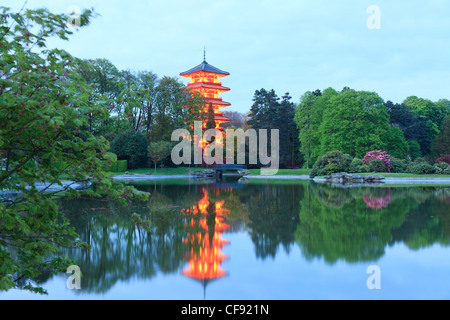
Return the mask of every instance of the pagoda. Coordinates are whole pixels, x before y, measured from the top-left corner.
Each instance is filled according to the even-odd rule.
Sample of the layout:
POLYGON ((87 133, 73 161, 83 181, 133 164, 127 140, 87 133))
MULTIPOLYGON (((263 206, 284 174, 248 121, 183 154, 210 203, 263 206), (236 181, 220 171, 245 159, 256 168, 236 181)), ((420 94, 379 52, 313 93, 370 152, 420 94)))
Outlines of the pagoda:
MULTIPOLYGON (((231 104, 222 100, 219 96, 220 93, 230 91, 230 89, 223 86, 218 80, 223 77, 229 76, 230 74, 211 65, 206 62, 206 57, 204 56, 203 62, 199 65, 179 75, 183 77, 190 78, 192 82, 191 82, 186 86, 192 93, 199 92, 204 98, 205 105, 204 106, 204 113, 207 114, 211 103, 214 111, 214 116, 216 127, 219 131, 224 131, 222 124, 232 121, 224 116, 220 109, 225 107, 229 107, 231 104)), ((207 119, 204 119, 203 124, 204 131, 206 128, 207 119)))

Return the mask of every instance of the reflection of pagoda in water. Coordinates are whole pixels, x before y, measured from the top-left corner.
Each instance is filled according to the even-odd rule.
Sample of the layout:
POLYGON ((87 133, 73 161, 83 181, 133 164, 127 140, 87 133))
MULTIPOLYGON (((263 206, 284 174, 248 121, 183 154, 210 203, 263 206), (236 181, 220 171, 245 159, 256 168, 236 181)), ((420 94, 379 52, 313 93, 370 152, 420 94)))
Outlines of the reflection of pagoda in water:
POLYGON ((189 230, 188 237, 184 239, 184 243, 191 247, 186 259, 188 261, 187 268, 182 272, 186 276, 201 281, 205 286, 210 281, 223 277, 226 273, 221 266, 222 262, 227 258, 222 252, 222 247, 229 243, 220 237, 230 226, 224 223, 225 216, 229 211, 224 208, 224 201, 218 202, 211 202, 208 191, 206 187, 202 187, 201 191, 203 195, 197 204, 187 209, 182 209, 187 221, 189 230))

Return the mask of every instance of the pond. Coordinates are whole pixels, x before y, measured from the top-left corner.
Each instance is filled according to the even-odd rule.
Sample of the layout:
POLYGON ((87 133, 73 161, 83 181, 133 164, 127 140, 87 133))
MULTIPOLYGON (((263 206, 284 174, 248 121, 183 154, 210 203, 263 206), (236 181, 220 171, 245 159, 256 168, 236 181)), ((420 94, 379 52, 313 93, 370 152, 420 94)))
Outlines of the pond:
POLYGON ((167 300, 279 300, 322 299, 450 299, 450 186, 386 186, 340 188, 310 181, 248 181, 198 182, 186 180, 137 182, 135 187, 151 193, 148 203, 134 203, 122 209, 113 203, 90 200, 61 201, 60 206, 70 219, 81 239, 93 247, 89 250, 76 250, 63 252, 76 261, 83 275, 80 290, 67 288, 68 274, 44 274, 34 281, 48 291, 48 295, 43 296, 15 290, 0 294, 0 299, 132 299, 167 300), (136 212, 151 220, 151 232, 140 230, 130 222, 129 215, 136 212))

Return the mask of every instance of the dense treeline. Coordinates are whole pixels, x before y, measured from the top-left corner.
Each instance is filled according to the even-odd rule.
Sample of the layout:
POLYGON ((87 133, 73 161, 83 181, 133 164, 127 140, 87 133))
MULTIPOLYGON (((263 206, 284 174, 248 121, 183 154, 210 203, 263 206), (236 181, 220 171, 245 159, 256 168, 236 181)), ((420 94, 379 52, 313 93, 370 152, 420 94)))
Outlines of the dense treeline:
MULTIPOLYGON (((444 98, 436 102, 414 96, 408 97, 400 103, 385 101, 376 92, 358 91, 345 87, 341 92, 331 88, 305 92, 296 105, 288 92, 280 98, 274 90, 256 89, 249 112, 224 111, 224 115, 232 120, 224 128, 261 129, 278 129, 280 138, 280 168, 300 167, 311 168, 318 158, 331 151, 338 150, 355 158, 363 158, 366 153, 373 150, 383 150, 393 157, 410 161, 420 159, 431 164, 438 158, 450 153, 449 126, 450 101, 444 98)), ((121 160, 127 160, 130 169, 150 166, 159 161, 171 166, 169 149, 160 144, 170 142, 172 132, 177 129, 191 129, 194 120, 211 118, 212 115, 204 114, 202 97, 189 95, 180 79, 165 76, 161 78, 152 72, 146 71, 133 72, 128 70, 119 71, 110 61, 102 59, 84 61, 79 70, 80 75, 92 86, 97 97, 108 105, 109 117, 103 120, 89 113, 89 131, 98 136, 103 136, 111 143, 111 150, 121 160), (148 157, 153 153, 147 149, 167 150, 157 158, 148 157)), ((267 147, 270 151, 270 134, 267 147)))

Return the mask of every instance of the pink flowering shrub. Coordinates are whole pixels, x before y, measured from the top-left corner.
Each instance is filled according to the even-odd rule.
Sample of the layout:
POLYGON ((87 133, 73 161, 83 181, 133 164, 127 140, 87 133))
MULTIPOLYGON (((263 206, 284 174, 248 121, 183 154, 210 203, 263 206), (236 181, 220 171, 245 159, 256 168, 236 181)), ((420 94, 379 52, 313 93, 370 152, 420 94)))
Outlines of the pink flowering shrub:
POLYGON ((363 199, 367 206, 377 210, 383 209, 388 207, 392 200, 391 199, 391 191, 390 187, 387 191, 385 196, 381 198, 372 198, 371 196, 367 195, 363 195, 363 199))
POLYGON ((374 150, 369 152, 368 152, 362 160, 364 164, 368 164, 373 160, 377 160, 381 161, 385 163, 385 172, 391 172, 392 167, 391 164, 391 160, 390 156, 387 152, 379 150, 374 150))

